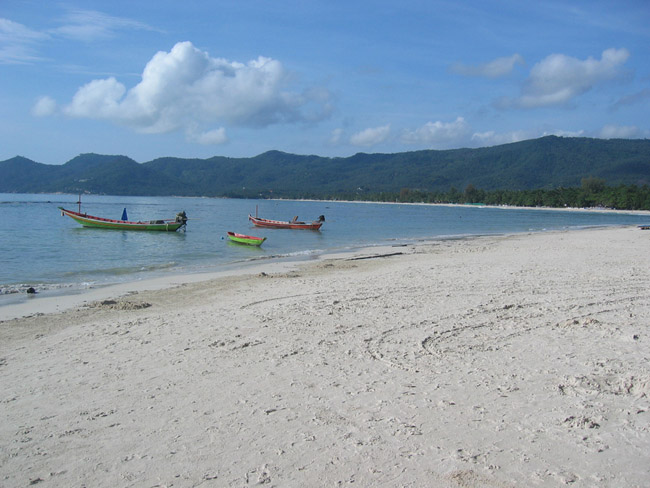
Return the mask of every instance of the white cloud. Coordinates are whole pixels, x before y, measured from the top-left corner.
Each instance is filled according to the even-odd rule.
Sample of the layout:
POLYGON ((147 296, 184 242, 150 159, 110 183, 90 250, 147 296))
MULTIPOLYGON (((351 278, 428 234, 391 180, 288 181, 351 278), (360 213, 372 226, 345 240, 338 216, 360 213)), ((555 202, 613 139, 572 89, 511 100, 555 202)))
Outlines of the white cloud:
POLYGON ((637 138, 641 136, 641 132, 638 127, 634 126, 623 126, 605 125, 601 130, 599 136, 601 138, 610 139, 619 138, 624 139, 637 138))
POLYGON ((226 143, 228 140, 226 133, 225 128, 222 127, 220 128, 196 134, 194 132, 188 131, 186 135, 188 141, 198 143, 204 145, 218 145, 226 143))
POLYGON ((308 90, 302 93, 288 91, 289 77, 279 61, 261 56, 245 64, 212 57, 194 47, 191 42, 179 42, 168 52, 158 52, 145 66, 140 83, 129 90, 114 78, 94 80, 80 88, 64 111, 68 116, 108 120, 117 124, 128 126, 145 133, 162 133, 182 129, 194 133, 197 126, 212 125, 216 122, 242 126, 262 127, 278 123, 309 122, 328 115, 327 94, 321 90, 308 90))
POLYGON ((561 54, 553 54, 538 63, 532 68, 528 79, 519 98, 514 100, 503 100, 499 103, 505 107, 531 108, 566 104, 576 97, 588 91, 598 84, 614 78, 620 74, 620 66, 624 64, 630 55, 626 49, 608 49, 603 52, 600 60, 590 57, 585 60, 581 60, 561 54))
POLYGON ((55 100, 47 96, 43 96, 38 99, 34 105, 32 109, 32 115, 39 117, 43 117, 53 115, 57 109, 57 105, 55 100))
POLYGON ((113 37, 119 30, 155 30, 146 24, 130 19, 111 16, 97 11, 79 10, 73 10, 61 19, 63 26, 41 32, 33 30, 23 25, 5 18, 0 18, 0 64, 21 64, 32 63, 43 59, 37 54, 41 44, 53 38, 63 37, 75 40, 88 41, 113 37))
MULTIPOLYGON (((406 144, 412 144, 425 145, 435 149, 445 149, 461 147, 483 147, 514 143, 551 135, 562 137, 587 137, 586 131, 582 130, 569 131, 560 129, 546 130, 534 129, 499 132, 491 130, 482 132, 472 131, 472 127, 462 117, 458 117, 455 121, 447 123, 443 122, 430 122, 415 130, 403 133, 401 141, 406 144)), ((613 128, 609 128, 609 133, 604 128, 602 133, 616 134, 609 137, 633 137, 633 131, 621 131, 617 133, 613 128)), ((640 137, 641 131, 637 131, 636 137, 640 137)))
POLYGON ((63 25, 52 30, 51 33, 59 36, 82 41, 93 41, 99 39, 104 39, 113 37, 116 31, 123 30, 155 30, 143 23, 131 19, 111 16, 97 11, 76 9, 71 11, 61 19, 63 25))
POLYGON ((101 80, 94 80, 80 88, 74 96, 71 104, 64 108, 64 113, 74 117, 84 117, 101 119, 104 118, 116 118, 120 116, 120 101, 126 91, 125 86, 117 81, 113 76, 109 78, 101 80))
POLYGON ((443 122, 439 121, 433 122, 428 122, 420 128, 410 131, 405 131, 402 136, 402 142, 409 144, 424 144, 442 147, 449 147, 466 140, 470 132, 470 128, 463 117, 458 117, 454 122, 443 122))
POLYGON ((489 62, 473 66, 460 63, 451 66, 450 70, 455 73, 465 76, 469 76, 493 78, 497 78, 505 76, 512 72, 516 64, 517 65, 524 65, 525 62, 522 56, 518 54, 515 54, 509 57, 503 57, 495 59, 489 62))
POLYGON ((22 64, 34 62, 40 59, 36 53, 35 46, 40 42, 49 39, 47 35, 30 29, 23 25, 4 18, 0 18, 0 64, 22 64))
POLYGON ((372 128, 368 128, 355 134, 350 137, 350 144, 357 146, 370 146, 378 144, 385 141, 390 134, 390 125, 383 126, 372 128))
POLYGON ((498 133, 493 131, 487 131, 485 132, 472 134, 471 138, 472 142, 479 146, 491 146, 512 143, 534 138, 536 136, 529 132, 523 131, 515 131, 502 133, 498 133))
POLYGON ((543 137, 547 136, 552 135, 560 137, 586 137, 586 130, 578 130, 572 131, 557 129, 555 130, 545 131, 534 137, 543 137))
POLYGON ((0 42, 4 43, 12 41, 23 42, 28 42, 42 40, 48 36, 36 31, 34 31, 23 25, 4 18, 0 18, 0 42))
POLYGON ((331 132, 329 142, 331 144, 336 145, 340 143, 342 139, 344 133, 343 129, 339 128, 336 128, 331 132))
POLYGON ((576 131, 567 131, 558 129, 558 130, 543 131, 527 130, 520 130, 500 133, 492 131, 488 131, 480 133, 475 133, 471 136, 471 140, 474 146, 480 147, 507 144, 553 135, 561 137, 584 137, 586 132, 582 130, 576 131))

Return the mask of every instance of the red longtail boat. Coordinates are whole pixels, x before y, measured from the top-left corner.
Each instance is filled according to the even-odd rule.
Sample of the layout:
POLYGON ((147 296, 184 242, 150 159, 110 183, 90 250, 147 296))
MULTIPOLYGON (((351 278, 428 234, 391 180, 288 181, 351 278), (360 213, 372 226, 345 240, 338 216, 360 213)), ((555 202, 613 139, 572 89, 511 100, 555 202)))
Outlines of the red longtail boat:
POLYGON ((266 219, 255 216, 249 215, 249 219, 255 226, 269 228, 292 229, 296 229, 319 230, 326 218, 322 214, 317 220, 310 222, 306 222, 298 221, 296 216, 290 221, 282 221, 266 219))

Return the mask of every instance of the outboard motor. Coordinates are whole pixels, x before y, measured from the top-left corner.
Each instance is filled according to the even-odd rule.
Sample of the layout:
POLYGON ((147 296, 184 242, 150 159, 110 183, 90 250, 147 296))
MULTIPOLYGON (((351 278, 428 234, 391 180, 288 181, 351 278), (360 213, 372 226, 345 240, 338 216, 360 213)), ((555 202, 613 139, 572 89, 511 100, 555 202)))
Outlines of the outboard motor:
POLYGON ((320 215, 318 219, 318 222, 323 222, 325 221, 325 217, 324 215, 320 215))
POLYGON ((175 221, 177 222, 181 222, 182 223, 182 227, 184 231, 186 230, 186 226, 188 219, 184 210, 176 215, 175 221))

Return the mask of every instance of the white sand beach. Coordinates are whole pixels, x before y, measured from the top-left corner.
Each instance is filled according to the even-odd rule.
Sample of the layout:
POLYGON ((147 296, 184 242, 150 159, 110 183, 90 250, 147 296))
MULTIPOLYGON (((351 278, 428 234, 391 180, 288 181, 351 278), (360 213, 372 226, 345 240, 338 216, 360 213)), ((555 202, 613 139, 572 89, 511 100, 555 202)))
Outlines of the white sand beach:
POLYGON ((265 266, 251 273, 102 298, 69 308, 0 322, 0 487, 239 487, 259 485, 285 487, 338 486, 426 487, 638 487, 650 485, 650 231, 626 227, 441 241, 421 245, 368 250, 352 255, 333 256, 285 270, 265 266))

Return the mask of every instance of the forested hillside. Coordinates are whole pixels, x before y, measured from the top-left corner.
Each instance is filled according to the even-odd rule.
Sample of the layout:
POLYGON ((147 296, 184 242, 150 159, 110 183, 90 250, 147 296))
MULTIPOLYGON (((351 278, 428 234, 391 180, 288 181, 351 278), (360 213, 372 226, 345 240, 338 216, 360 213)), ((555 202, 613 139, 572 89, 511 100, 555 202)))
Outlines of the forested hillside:
POLYGON ((538 139, 485 148, 446 150, 428 150, 389 154, 358 154, 343 158, 331 158, 312 155, 297 155, 271 151, 249 158, 230 158, 217 156, 207 159, 189 159, 166 157, 140 164, 125 156, 83 154, 61 165, 44 165, 18 156, 0 163, 0 192, 53 192, 125 195, 158 195, 302 198, 361 198, 376 199, 377 195, 424 194, 444 194, 455 191, 463 196, 468 187, 485 192, 543 190, 580 187, 585 178, 594 178, 607 186, 630 185, 641 187, 650 183, 650 140, 608 140, 549 136, 538 139))

